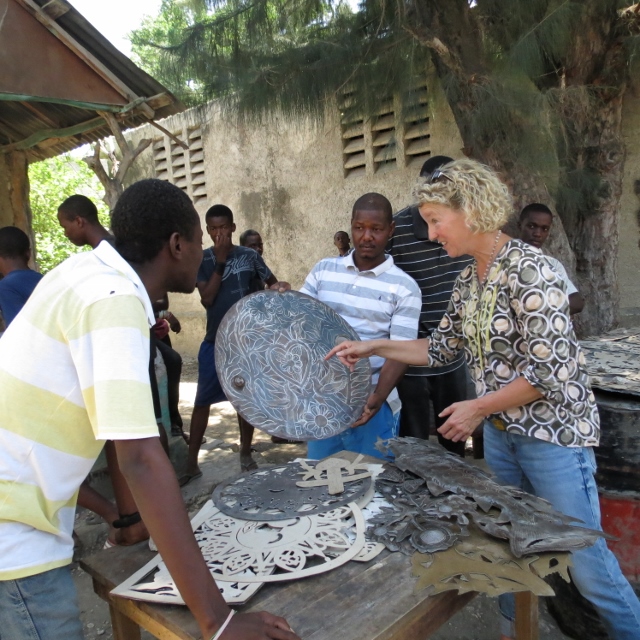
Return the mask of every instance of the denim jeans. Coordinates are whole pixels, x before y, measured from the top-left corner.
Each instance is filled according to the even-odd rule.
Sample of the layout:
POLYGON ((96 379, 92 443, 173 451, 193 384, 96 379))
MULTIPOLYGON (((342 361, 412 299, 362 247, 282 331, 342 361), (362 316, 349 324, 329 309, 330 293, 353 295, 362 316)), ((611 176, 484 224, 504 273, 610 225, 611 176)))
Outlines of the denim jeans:
POLYGON ((70 567, 66 566, 16 580, 0 580, 0 640, 83 640, 83 633, 75 586, 72 580, 70 567))
MULTIPOLYGON (((485 421, 484 436, 486 461, 500 483, 515 486, 548 500, 556 510, 582 520, 588 528, 601 529, 599 500, 594 477, 596 466, 593 448, 567 448, 530 437, 500 431, 485 421)), ((572 556, 573 566, 570 570, 571 577, 581 594, 594 605, 611 638, 617 640, 640 640, 640 602, 622 572, 614 555, 608 548, 604 539, 600 538, 594 546, 574 552, 572 556)), ((516 614, 513 595, 500 596, 500 610, 506 621, 513 621, 516 614)), ((508 624, 501 629, 506 636, 514 637, 513 624, 508 624)))
POLYGON ((386 459, 390 458, 374 448, 378 439, 386 440, 397 436, 399 427, 399 413, 394 415, 386 401, 380 409, 367 423, 355 428, 349 428, 337 435, 325 439, 308 442, 308 458, 318 460, 344 450, 386 459))

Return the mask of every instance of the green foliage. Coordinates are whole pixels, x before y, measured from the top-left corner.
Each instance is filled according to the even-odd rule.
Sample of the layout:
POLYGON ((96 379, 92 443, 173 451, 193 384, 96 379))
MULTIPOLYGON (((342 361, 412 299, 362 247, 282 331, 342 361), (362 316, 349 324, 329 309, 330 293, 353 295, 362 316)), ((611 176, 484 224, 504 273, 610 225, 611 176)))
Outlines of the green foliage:
POLYGON ((345 3, 331 0, 190 0, 164 0, 159 16, 149 20, 131 35, 132 48, 142 66, 161 80, 190 105, 214 98, 226 98, 224 105, 245 117, 254 118, 276 108, 290 115, 321 116, 328 95, 347 87, 373 110, 378 107, 380 95, 389 95, 395 90, 410 91, 414 83, 412 69, 424 74, 428 52, 417 45, 408 34, 388 29, 380 20, 379 12, 389 13, 389 5, 370 2, 366 11, 353 13, 345 3))
POLYGON ((575 166, 593 115, 608 100, 601 87, 612 87, 610 97, 623 86, 636 50, 637 18, 635 12, 619 13, 633 3, 619 0, 361 0, 355 12, 342 0, 164 0, 162 12, 154 24, 162 27, 159 37, 147 26, 145 38, 154 54, 158 69, 171 88, 198 88, 190 96, 195 101, 217 98, 229 114, 257 121, 277 110, 290 118, 305 117, 323 120, 328 106, 338 103, 343 114, 349 111, 365 116, 373 115, 387 97, 410 95, 418 77, 424 78, 431 61, 443 86, 469 154, 520 174, 536 174, 553 194, 565 190, 560 199, 570 210, 590 204, 602 193, 597 168, 575 166), (618 50, 622 55, 607 55, 618 50))
POLYGON ((206 9, 202 3, 186 0, 163 0, 158 15, 154 17, 146 17, 140 27, 129 34, 132 50, 132 59, 150 74, 171 89, 177 97, 190 107, 205 100, 197 79, 179 65, 171 54, 171 50, 183 41, 185 32, 197 21, 206 17, 206 9))
POLYGON ((57 208, 64 199, 76 193, 84 195, 92 199, 97 206, 101 223, 109 228, 109 216, 107 208, 102 200, 103 188, 95 175, 84 162, 67 154, 29 165, 30 203, 33 216, 32 224, 35 236, 37 262, 42 273, 46 273, 68 257, 82 250, 71 243, 66 237, 57 220, 57 208))

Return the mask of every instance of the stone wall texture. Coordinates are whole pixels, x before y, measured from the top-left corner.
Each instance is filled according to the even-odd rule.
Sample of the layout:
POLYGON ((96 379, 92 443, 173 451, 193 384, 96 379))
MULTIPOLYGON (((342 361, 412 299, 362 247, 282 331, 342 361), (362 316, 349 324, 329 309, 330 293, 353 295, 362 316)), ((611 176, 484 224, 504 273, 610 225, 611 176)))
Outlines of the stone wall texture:
MULTIPOLYGON (((237 228, 233 241, 238 244, 240 233, 249 228, 258 230, 262 235, 265 247, 264 259, 278 278, 289 282, 298 289, 317 260, 337 253, 333 243, 333 234, 339 230, 350 232, 351 209, 356 199, 367 192, 379 192, 389 198, 395 211, 411 203, 411 193, 424 158, 407 163, 400 148, 395 169, 375 171, 370 144, 365 144, 367 165, 361 176, 345 175, 341 123, 337 108, 327 114, 324 124, 319 125, 309 122, 294 123, 282 117, 275 117, 263 126, 236 123, 225 118, 216 104, 212 103, 163 120, 161 125, 185 140, 191 135, 201 138, 204 159, 206 196, 194 196, 204 229, 204 214, 211 205, 222 202, 233 210, 237 228)), ((452 115, 441 94, 436 91, 430 94, 425 113, 429 114, 429 149, 432 155, 461 156, 462 143, 452 115)), ((190 295, 170 294, 171 311, 181 320, 183 331, 173 339, 174 345, 182 354, 195 355, 205 331, 205 314, 196 292, 190 295)), ((157 142, 140 157, 127 178, 130 182, 147 177, 165 177, 166 149, 173 145, 159 132, 147 125, 127 135, 135 141, 150 136, 157 142)), ((198 148, 185 153, 174 144, 175 158, 188 154, 192 173, 201 160, 198 148)), ((184 179, 181 160, 173 169, 172 181, 185 185, 189 181, 184 179)), ((190 185, 184 187, 192 196, 196 193, 190 185)), ((205 247, 213 244, 205 234, 205 247)))
MULTIPOLYGON (((310 269, 321 258, 336 254, 332 235, 338 230, 350 231, 351 206, 360 195, 374 191, 385 194, 396 211, 412 202, 411 193, 423 159, 410 163, 404 153, 402 136, 397 134, 396 165, 376 169, 372 139, 377 132, 365 129, 366 168, 348 176, 345 170, 343 131, 337 106, 330 107, 322 125, 309 121, 294 122, 278 115, 260 125, 237 122, 225 116, 215 102, 163 120, 162 125, 190 145, 187 153, 149 125, 127 134, 135 142, 144 137, 154 138, 154 145, 139 158, 128 176, 129 183, 145 177, 167 177, 165 166, 184 155, 173 167, 170 179, 184 188, 194 200, 204 228, 204 213, 212 204, 223 203, 233 209, 237 227, 235 243, 244 229, 252 228, 261 232, 265 246, 264 258, 276 276, 299 288, 310 269)), ((627 150, 623 194, 619 219, 620 253, 619 258, 620 322, 628 327, 640 325, 640 138, 640 87, 629 87, 624 103, 623 128, 627 150)), ((462 142, 451 112, 437 84, 432 86, 424 112, 428 115, 428 147, 431 155, 462 156, 462 142)), ((171 294, 171 309, 182 322, 183 332, 175 338, 175 346, 184 354, 195 356, 205 331, 205 314, 197 293, 189 295, 171 294)), ((205 234, 205 246, 212 244, 205 234)))
POLYGON ((618 220, 619 241, 618 274, 620 297, 620 324, 627 327, 640 326, 640 83, 636 83, 628 88, 623 105, 623 132, 626 149, 626 157, 620 213, 618 220))

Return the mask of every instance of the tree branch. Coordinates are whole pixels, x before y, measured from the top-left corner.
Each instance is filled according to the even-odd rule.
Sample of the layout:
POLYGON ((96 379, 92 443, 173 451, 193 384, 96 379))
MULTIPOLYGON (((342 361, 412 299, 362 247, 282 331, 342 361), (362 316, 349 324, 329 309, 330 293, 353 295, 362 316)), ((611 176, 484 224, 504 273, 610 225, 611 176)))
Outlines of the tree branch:
POLYGON ((115 180, 122 183, 128 170, 137 157, 151 144, 152 140, 150 139, 142 139, 135 150, 131 151, 130 147, 127 146, 126 152, 123 152, 123 157, 115 177, 115 180))
POLYGON ((120 125, 113 114, 109 112, 98 111, 98 114, 105 119, 115 139, 118 146, 123 154, 129 150, 129 146, 121 130, 120 125))
POLYGON ((93 155, 84 157, 83 160, 94 172, 105 189, 107 190, 110 182, 110 178, 107 173, 100 159, 101 144, 98 140, 93 147, 93 155))

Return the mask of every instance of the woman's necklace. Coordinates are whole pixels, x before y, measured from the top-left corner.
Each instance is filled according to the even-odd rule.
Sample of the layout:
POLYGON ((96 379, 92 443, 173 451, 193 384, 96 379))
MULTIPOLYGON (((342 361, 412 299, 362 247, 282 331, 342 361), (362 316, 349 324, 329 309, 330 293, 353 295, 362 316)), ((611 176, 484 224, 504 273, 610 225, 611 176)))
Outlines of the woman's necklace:
POLYGON ((495 238, 492 250, 482 276, 479 280, 479 284, 484 285, 485 282, 488 275, 489 270, 494 260, 498 244, 502 231, 498 229, 498 232, 495 238))
POLYGON ((472 323, 476 333, 470 331, 469 335, 471 339, 472 347, 476 351, 476 355, 479 361, 481 369, 484 369, 484 350, 487 349, 490 343, 490 328, 497 297, 497 291, 494 287, 493 291, 487 298, 484 286, 495 257, 498 245, 502 233, 500 229, 495 238, 492 250, 481 279, 476 270, 478 281, 478 307, 472 323))

